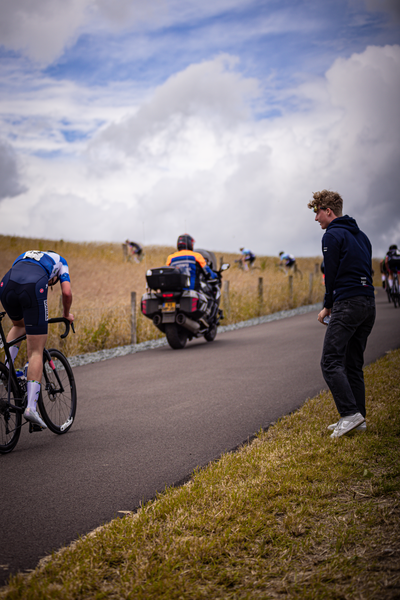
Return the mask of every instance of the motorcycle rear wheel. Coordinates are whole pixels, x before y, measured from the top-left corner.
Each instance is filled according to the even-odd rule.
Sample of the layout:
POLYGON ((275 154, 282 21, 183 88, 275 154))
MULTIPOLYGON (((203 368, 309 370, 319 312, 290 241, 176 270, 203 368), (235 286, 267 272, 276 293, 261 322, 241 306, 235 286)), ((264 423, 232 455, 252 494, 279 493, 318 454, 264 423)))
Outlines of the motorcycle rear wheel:
POLYGON ((207 333, 204 334, 204 337, 207 342, 213 342, 217 334, 217 325, 215 324, 213 324, 210 328, 207 333))
POLYGON ((168 343, 172 349, 182 349, 185 347, 188 337, 188 331, 184 328, 179 325, 175 324, 165 324, 165 331, 168 343))

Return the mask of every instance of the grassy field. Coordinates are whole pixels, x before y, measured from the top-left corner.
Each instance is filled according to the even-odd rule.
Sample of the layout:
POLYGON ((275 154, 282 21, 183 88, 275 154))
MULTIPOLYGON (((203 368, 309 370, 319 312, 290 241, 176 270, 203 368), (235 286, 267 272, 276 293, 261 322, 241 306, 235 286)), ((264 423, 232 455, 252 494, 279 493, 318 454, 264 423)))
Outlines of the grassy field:
POLYGON ((338 418, 331 395, 326 392, 306 401, 301 409, 281 419, 236 452, 223 455, 221 459, 194 473, 190 481, 179 488, 170 488, 135 512, 109 523, 41 562, 37 569, 28 575, 19 574, 11 578, 8 587, 0 590, 0 600, 86 599, 177 600, 226 599, 351 600, 392 600, 400 598, 400 379, 400 350, 396 350, 366 368, 368 432, 331 440, 325 426, 338 418))
MULTIPOLYGON (((140 296, 145 292, 146 283, 145 274, 147 269, 164 265, 168 254, 174 251, 174 247, 146 247, 144 260, 139 264, 125 261, 121 244, 81 243, 20 238, 0 235, 0 278, 5 274, 17 256, 28 249, 53 250, 65 257, 69 263, 73 296, 72 311, 75 317, 76 333, 62 343, 57 335, 63 326, 50 326, 48 347, 60 347, 68 356, 131 344, 131 292, 137 292, 137 343, 163 336, 148 319, 144 318, 139 309, 140 296)), ((290 297, 288 277, 277 266, 280 257, 258 257, 252 272, 242 272, 235 263, 238 255, 216 252, 218 263, 222 260, 231 264, 231 269, 224 273, 223 281, 229 281, 229 310, 225 311, 224 325, 290 308, 322 301, 324 290, 319 266, 321 257, 297 258, 298 264, 303 276, 293 276, 293 294, 290 297), (263 279, 263 298, 259 300, 259 278, 263 279), (310 288, 310 273, 313 277, 310 288)), ((49 291, 49 317, 61 315, 60 300, 60 289, 58 285, 53 291, 49 291)), ((24 366, 26 358, 23 346, 17 358, 17 366, 24 366)), ((377 259, 374 264, 379 286, 379 270, 377 259)), ((227 298, 223 293, 222 306, 227 306, 227 298)))

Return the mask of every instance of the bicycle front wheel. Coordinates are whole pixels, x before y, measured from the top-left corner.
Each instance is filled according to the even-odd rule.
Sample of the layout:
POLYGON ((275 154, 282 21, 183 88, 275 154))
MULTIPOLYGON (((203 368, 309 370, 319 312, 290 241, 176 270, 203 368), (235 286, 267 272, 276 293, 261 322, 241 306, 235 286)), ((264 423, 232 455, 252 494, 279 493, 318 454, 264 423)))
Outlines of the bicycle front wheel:
MULTIPOLYGON (((9 372, 6 366, 2 363, 0 363, 0 453, 5 454, 11 452, 15 447, 19 439, 21 431, 21 422, 22 420, 21 413, 10 406, 8 402, 8 382, 9 372)), ((13 381, 11 381, 11 389, 10 402, 15 405, 15 398, 19 395, 15 393, 13 381)))
POLYGON ((58 349, 51 349, 44 353, 44 358, 42 384, 38 404, 40 413, 47 426, 53 433, 60 434, 66 433, 71 427, 74 421, 77 407, 77 397, 74 376, 70 365, 66 357, 58 349))

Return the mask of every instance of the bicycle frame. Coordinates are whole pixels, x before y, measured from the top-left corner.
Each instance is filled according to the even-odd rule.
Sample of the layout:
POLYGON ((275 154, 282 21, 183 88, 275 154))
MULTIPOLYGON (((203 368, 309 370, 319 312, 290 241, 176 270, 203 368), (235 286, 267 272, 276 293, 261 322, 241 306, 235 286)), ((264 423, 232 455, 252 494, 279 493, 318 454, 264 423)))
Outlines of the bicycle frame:
POLYGON ((47 359, 48 364, 50 365, 53 370, 55 376, 57 380, 59 387, 56 389, 54 389, 47 374, 46 369, 43 369, 43 375, 46 382, 45 388, 52 396, 58 393, 63 393, 65 390, 63 386, 50 354, 46 348, 44 350, 44 355, 47 359))
MULTIPOLYGON (((9 342, 7 342, 2 324, 2 320, 7 313, 4 311, 0 313, 0 335, 8 365, 9 376, 8 379, 8 405, 17 411, 23 413, 25 409, 23 403, 25 392, 16 374, 15 368, 9 350, 10 347, 19 343, 26 339, 26 333, 9 342), (11 403, 11 380, 12 380, 16 390, 18 391, 18 396, 15 400, 23 402, 21 406, 11 403)), ((44 361, 47 359, 55 374, 58 383, 60 387, 54 392, 64 392, 64 388, 61 382, 50 355, 46 348, 43 350, 44 361)), ((60 336, 63 340, 68 334, 70 325, 73 331, 75 326, 63 317, 57 317, 48 320, 48 323, 58 323, 63 322, 65 325, 65 332, 60 336)), ((44 368, 43 373, 46 383, 46 389, 49 389, 50 384, 48 376, 44 368)))
POLYGON ((23 401, 24 391, 18 378, 16 374, 15 368, 10 354, 9 348, 13 345, 22 341, 27 338, 25 334, 16 338, 10 342, 6 342, 6 338, 2 324, 2 320, 6 314, 5 312, 0 312, 0 335, 8 365, 8 370, 9 374, 8 379, 8 405, 16 410, 21 413, 24 411, 24 407, 11 404, 11 381, 13 381, 13 384, 18 392, 18 396, 22 396, 14 399, 23 401))

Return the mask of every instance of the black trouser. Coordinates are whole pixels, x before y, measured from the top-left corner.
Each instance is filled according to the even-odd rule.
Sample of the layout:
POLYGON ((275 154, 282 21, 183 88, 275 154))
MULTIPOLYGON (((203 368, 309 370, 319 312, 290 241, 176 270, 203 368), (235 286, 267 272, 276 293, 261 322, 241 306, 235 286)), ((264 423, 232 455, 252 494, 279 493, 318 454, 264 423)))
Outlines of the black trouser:
POLYGON ((324 378, 331 391, 339 413, 341 417, 348 416, 359 412, 365 417, 366 413, 365 402, 365 390, 363 370, 364 355, 367 339, 375 322, 375 298, 366 296, 357 296, 334 303, 329 324, 325 336, 323 351, 321 361, 321 367, 324 378))

